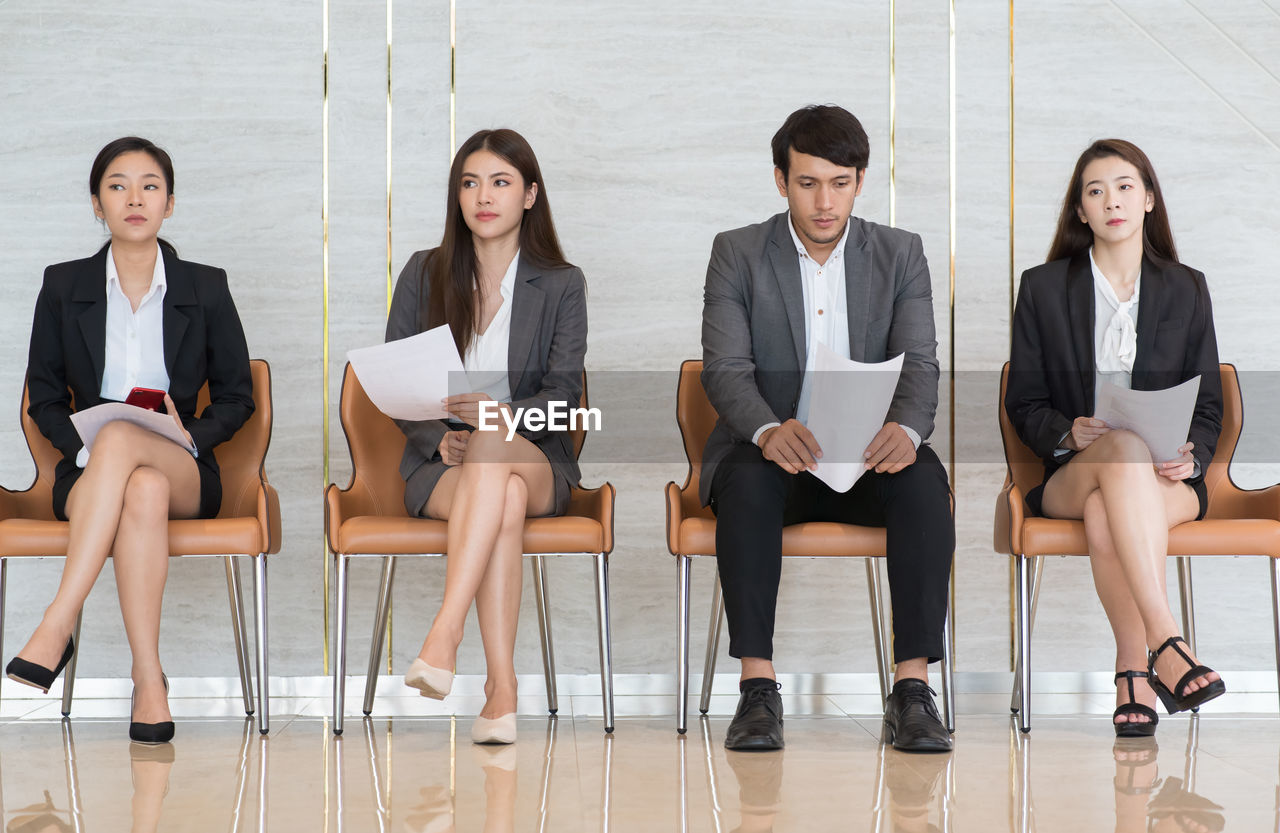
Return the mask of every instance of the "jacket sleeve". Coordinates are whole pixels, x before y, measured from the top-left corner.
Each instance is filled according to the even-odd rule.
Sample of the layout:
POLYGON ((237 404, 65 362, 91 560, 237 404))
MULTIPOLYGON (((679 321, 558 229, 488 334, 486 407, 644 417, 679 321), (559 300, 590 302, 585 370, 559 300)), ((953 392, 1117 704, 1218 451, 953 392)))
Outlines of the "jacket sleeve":
POLYGON ((1011 421, 1020 438, 1042 460, 1051 460, 1062 436, 1071 430, 1072 420, 1053 407, 1041 344, 1041 335, 1032 288, 1033 281, 1024 272, 1013 317, 1010 365, 1004 405, 1011 421))
POLYGON ((198 451, 205 453, 232 437, 254 412, 253 385, 247 345, 242 325, 228 287, 226 271, 217 268, 214 277, 204 279, 209 302, 206 308, 206 362, 210 401, 198 417, 184 418, 184 425, 192 437, 198 451))
POLYGON ((914 429, 923 441, 932 434, 938 401, 939 364, 936 355, 937 350, 930 276, 920 237, 912 233, 905 269, 906 277, 896 292, 887 347, 888 356, 904 354, 903 368, 885 422, 895 422, 914 429))
POLYGON ((67 383, 62 333, 63 315, 60 296, 51 280, 50 272, 46 270, 44 281, 36 301, 30 340, 27 376, 29 402, 27 412, 44 436, 68 459, 74 460, 84 443, 69 419, 72 413, 71 398, 67 383))
MULTIPOLYGON (((405 265, 397 281, 388 315, 384 341, 389 342, 410 337, 420 333, 419 318, 420 293, 426 289, 426 282, 423 278, 426 266, 427 251, 421 251, 414 254, 405 265)), ((412 445, 429 461, 440 460, 438 445, 448 429, 444 420, 411 420, 395 419, 394 421, 412 445)))
MULTIPOLYGON (((553 334, 546 362, 546 371, 541 380, 539 390, 532 396, 510 402, 512 409, 524 408, 547 413, 550 402, 565 402, 569 408, 579 407, 582 392, 585 354, 587 345, 587 321, 585 278, 580 269, 574 268, 567 274, 568 282, 557 307, 553 334)), ((519 433, 527 439, 535 440, 550 434, 546 420, 541 430, 527 430, 522 426, 519 433)))
POLYGON ((703 366, 701 380, 710 402, 735 438, 748 443, 762 425, 781 421, 761 394, 756 379, 757 368, 753 351, 747 279, 735 253, 731 238, 722 232, 714 239, 704 287, 704 302, 702 326, 703 366))
POLYGON ((1199 390, 1187 439, 1193 443, 1192 454, 1198 466, 1199 473, 1196 479, 1202 479, 1208 471, 1222 428, 1223 404, 1218 352, 1210 297, 1204 275, 1194 271, 1196 303, 1189 330, 1189 342, 1185 356, 1184 379, 1200 375, 1199 390))

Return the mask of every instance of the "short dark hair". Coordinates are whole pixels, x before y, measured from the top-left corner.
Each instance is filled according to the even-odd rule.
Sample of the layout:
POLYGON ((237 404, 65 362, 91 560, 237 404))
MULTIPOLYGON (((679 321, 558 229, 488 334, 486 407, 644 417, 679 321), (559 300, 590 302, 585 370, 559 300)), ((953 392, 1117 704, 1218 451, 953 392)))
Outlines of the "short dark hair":
POLYGON ((870 149, 867 134, 858 119, 845 109, 834 105, 809 105, 792 113, 775 134, 771 142, 774 164, 787 179, 789 172, 789 150, 794 149, 799 153, 820 157, 836 165, 861 171, 868 167, 870 149))

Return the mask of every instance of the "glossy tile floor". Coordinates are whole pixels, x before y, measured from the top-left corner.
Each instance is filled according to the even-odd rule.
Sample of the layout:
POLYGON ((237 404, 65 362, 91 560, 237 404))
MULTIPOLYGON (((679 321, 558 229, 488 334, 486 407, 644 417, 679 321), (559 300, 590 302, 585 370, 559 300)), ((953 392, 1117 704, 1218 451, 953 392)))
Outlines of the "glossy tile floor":
POLYGON ((734 698, 714 697, 711 717, 691 718, 688 736, 676 736, 669 698, 619 697, 617 729, 612 737, 603 734, 597 698, 561 697, 561 716, 546 718, 537 698, 522 699, 518 744, 503 748, 474 747, 468 733, 477 698, 453 697, 444 706, 398 695, 378 697, 374 718, 348 717, 344 736, 334 739, 323 698, 273 699, 272 732, 264 739, 251 721, 233 717, 240 701, 174 698, 179 734, 171 746, 144 748, 126 742, 127 700, 77 699, 73 720, 59 720, 53 698, 7 699, 0 704, 0 808, 5 833, 53 833, 57 831, 395 831, 401 833, 640 831, 865 831, 911 833, 942 831, 1163 831, 1280 831, 1280 723, 1272 695, 1227 695, 1209 715, 1163 719, 1157 743, 1114 745, 1106 698, 1096 695, 1039 695, 1033 733, 1026 737, 1011 728, 1004 695, 961 695, 955 753, 927 756, 903 754, 881 747, 875 695, 786 697, 786 751, 770 753, 728 753, 721 744, 734 698))

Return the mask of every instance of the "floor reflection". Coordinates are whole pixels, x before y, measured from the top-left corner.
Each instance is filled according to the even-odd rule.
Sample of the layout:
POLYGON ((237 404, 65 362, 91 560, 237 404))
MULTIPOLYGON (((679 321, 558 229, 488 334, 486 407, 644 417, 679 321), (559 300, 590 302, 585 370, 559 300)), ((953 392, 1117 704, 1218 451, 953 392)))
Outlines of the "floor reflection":
MULTIPOLYGON (((1175 760, 1177 775, 1161 775, 1159 756, 1160 748, 1157 738, 1117 739, 1112 749, 1115 768, 1114 781, 1115 833, 1218 833, 1226 827, 1225 808, 1196 791, 1200 720, 1194 716, 1186 721, 1184 754, 1175 760)), ((1010 774, 1013 785, 1010 810, 1011 829, 1017 833, 1031 833, 1038 830, 1035 806, 1031 796, 1032 742, 1012 725, 1010 731, 1010 774)), ((1278 797, 1275 829, 1280 830, 1280 801, 1278 797)), ((1167 744, 1174 743, 1174 729, 1165 732, 1167 744)))

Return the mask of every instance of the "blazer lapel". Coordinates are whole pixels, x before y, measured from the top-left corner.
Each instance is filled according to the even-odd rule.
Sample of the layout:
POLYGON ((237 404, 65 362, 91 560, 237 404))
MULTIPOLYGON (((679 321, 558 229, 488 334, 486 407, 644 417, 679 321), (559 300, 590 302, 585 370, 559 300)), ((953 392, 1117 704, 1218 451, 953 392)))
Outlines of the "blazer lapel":
POLYGON ((197 301, 195 293, 193 279, 183 263, 165 248, 161 247, 165 270, 166 287, 163 310, 163 325, 164 359, 167 372, 172 380, 175 370, 175 363, 180 345, 189 322, 189 316, 178 307, 194 305, 197 301))
POLYGON ((786 213, 780 215, 769 249, 770 258, 791 329, 794 350, 800 369, 805 367, 807 354, 803 291, 797 253, 787 225, 791 221, 786 213))
POLYGON ((540 276, 540 271, 524 257, 520 257, 513 292, 509 335, 508 360, 508 374, 511 393, 514 399, 521 379, 534 355, 532 348, 542 316, 542 312, 545 302, 545 293, 531 282, 540 276))
POLYGON ((1145 256, 1142 260, 1140 294, 1138 305, 1137 346, 1132 376, 1132 381, 1134 389, 1144 389, 1145 376, 1152 368, 1155 337, 1161 315, 1160 308, 1164 293, 1163 272, 1145 256))
POLYGON ((106 319, 106 267, 107 247, 103 249, 89 261, 89 268, 78 276, 71 300, 78 305, 85 305, 76 316, 85 344, 86 351, 94 371, 98 389, 101 389, 105 361, 106 319))
POLYGON ((1080 393, 1085 404, 1085 413, 1093 414, 1095 390, 1094 323, 1094 291, 1092 270, 1089 261, 1088 251, 1084 251, 1074 256, 1069 266, 1067 276, 1067 311, 1081 389, 1080 393))
POLYGON ((849 338, 850 358, 856 361, 865 361, 868 317, 870 303, 869 254, 866 248, 867 242, 862 226, 851 217, 847 220, 851 224, 843 255, 845 275, 847 323, 849 338))

